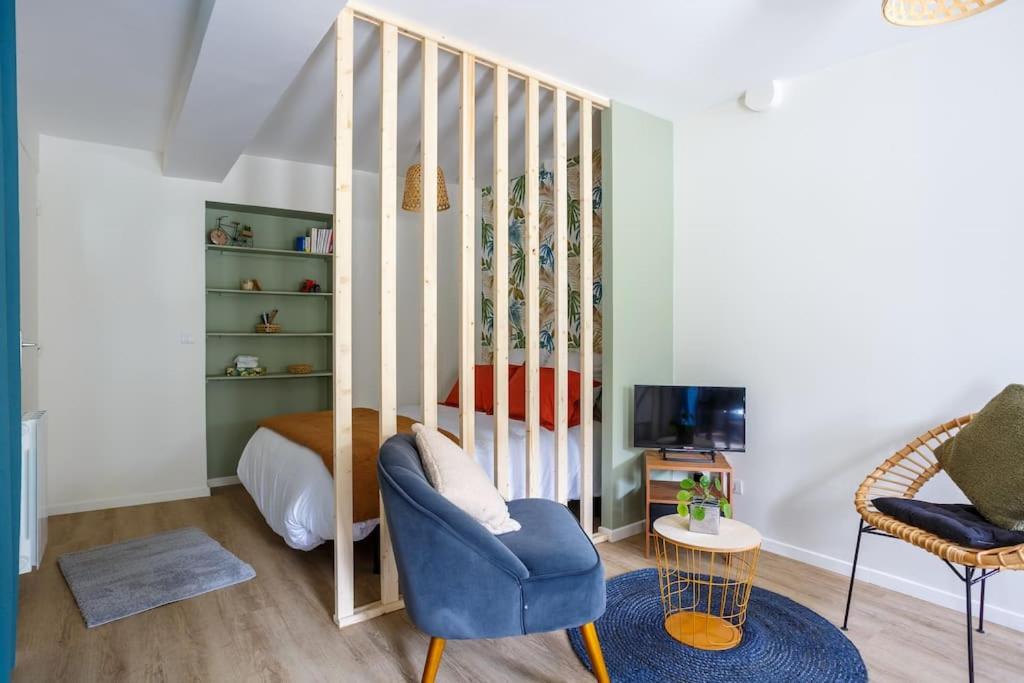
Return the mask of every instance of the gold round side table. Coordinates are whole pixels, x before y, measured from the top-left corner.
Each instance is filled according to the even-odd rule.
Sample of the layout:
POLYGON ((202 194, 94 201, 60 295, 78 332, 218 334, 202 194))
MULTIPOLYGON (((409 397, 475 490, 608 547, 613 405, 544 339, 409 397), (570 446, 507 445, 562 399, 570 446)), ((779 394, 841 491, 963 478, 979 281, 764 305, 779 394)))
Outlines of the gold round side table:
POLYGON ((654 523, 656 553, 661 597, 665 616, 665 630, 677 641, 703 650, 725 650, 737 646, 740 641, 762 542, 760 533, 744 523, 726 518, 720 519, 720 533, 716 535, 690 532, 688 519, 676 514, 659 518, 654 523))

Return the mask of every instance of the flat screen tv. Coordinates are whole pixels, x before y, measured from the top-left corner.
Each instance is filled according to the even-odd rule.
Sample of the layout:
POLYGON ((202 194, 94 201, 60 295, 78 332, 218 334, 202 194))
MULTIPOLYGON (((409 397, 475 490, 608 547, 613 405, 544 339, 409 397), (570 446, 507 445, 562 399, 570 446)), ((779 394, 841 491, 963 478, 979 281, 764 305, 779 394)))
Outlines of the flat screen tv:
POLYGON ((712 452, 719 451, 745 451, 745 388, 735 387, 636 385, 634 389, 634 420, 633 439, 634 447, 670 451, 712 452))

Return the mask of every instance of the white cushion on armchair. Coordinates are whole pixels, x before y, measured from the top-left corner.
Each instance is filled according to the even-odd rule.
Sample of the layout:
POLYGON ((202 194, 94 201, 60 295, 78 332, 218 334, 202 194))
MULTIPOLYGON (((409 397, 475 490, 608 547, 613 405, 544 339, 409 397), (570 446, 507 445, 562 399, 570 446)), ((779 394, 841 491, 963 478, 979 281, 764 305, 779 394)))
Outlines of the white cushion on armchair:
POLYGON ((497 535, 519 530, 521 525, 511 517, 506 503, 481 466, 460 447, 439 431, 430 429, 421 424, 414 424, 413 429, 424 472, 431 485, 444 497, 476 520, 490 532, 497 535))

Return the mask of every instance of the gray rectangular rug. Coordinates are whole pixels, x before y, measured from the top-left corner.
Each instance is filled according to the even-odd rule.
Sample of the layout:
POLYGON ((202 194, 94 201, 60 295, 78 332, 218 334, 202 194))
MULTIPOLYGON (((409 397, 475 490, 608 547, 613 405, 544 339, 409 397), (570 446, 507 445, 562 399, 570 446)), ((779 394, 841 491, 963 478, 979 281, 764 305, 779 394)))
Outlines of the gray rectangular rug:
POLYGON ((88 627, 94 627, 157 607, 240 583, 255 577, 255 571, 198 528, 190 527, 63 555, 58 558, 58 564, 73 594, 88 627))

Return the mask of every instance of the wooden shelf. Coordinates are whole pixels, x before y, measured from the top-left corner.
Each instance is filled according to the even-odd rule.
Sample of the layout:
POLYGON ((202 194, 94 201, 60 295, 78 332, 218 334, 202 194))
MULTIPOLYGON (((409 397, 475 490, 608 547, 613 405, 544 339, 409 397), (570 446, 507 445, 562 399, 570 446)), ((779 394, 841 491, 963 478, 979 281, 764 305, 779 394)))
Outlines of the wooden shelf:
POLYGON ((316 292, 278 291, 264 290, 260 291, 252 290, 233 289, 207 288, 207 293, 226 294, 259 295, 282 296, 321 297, 328 297, 332 296, 332 292, 316 292))
POLYGON ((207 251, 250 255, 279 256, 286 256, 302 258, 333 259, 333 254, 314 253, 280 249, 256 248, 232 246, 225 246, 206 244, 207 251))
POLYGON ((650 485, 650 503, 665 504, 678 504, 677 494, 681 489, 678 481, 651 480, 650 485))
POLYGON ((332 215, 207 201, 204 222, 204 235, 221 222, 251 226, 257 240, 253 247, 236 244, 218 245, 203 243, 205 323, 203 334, 207 360, 203 369, 205 402, 207 474, 211 479, 236 474, 239 457, 261 421, 273 415, 328 410, 332 406, 333 309, 332 275, 335 255, 291 250, 295 236, 306 235, 312 229, 332 226, 332 215), (268 374, 249 376, 230 376, 224 373, 238 354, 253 354, 268 374), (278 309, 283 313, 276 320, 284 326, 278 333, 265 333, 254 325, 260 321, 260 312, 278 309), (324 292, 300 292, 300 284, 309 279, 321 282, 324 292), (306 374, 288 374, 287 367, 303 362, 316 371, 306 374), (262 282, 262 291, 244 290, 240 285, 247 280, 262 282))
POLYGON ((239 332, 208 332, 206 337, 249 337, 268 338, 281 337, 285 338, 306 337, 333 337, 333 332, 308 332, 286 333, 285 332, 275 333, 239 332))
POLYGON ((720 476, 725 490, 725 498, 732 504, 733 482, 733 469, 723 453, 715 453, 714 461, 700 462, 692 462, 664 459, 659 451, 649 450, 644 452, 645 467, 645 518, 644 523, 645 557, 649 557, 651 540, 655 535, 651 528, 651 519, 652 505, 670 504, 674 507, 678 505, 677 493, 681 490, 679 481, 656 479, 651 476, 655 472, 667 472, 682 473, 688 475, 707 472, 720 476))
POLYGON ((293 379, 317 377, 330 377, 334 373, 330 371, 319 371, 305 374, 277 373, 271 373, 263 375, 249 376, 208 375, 206 377, 207 381, 230 381, 253 380, 293 379))
MULTIPOLYGON (((701 461, 694 462, 665 459, 658 451, 646 450, 645 455, 647 470, 655 470, 685 472, 702 472, 731 474, 733 469, 723 453, 716 453, 714 462, 709 461, 705 462, 701 461)), ((694 453, 694 458, 700 457, 694 453)))

